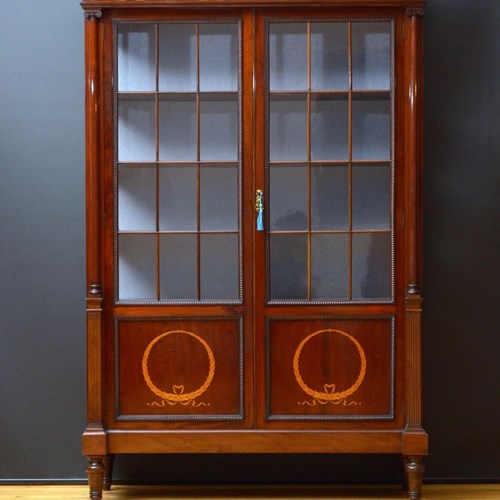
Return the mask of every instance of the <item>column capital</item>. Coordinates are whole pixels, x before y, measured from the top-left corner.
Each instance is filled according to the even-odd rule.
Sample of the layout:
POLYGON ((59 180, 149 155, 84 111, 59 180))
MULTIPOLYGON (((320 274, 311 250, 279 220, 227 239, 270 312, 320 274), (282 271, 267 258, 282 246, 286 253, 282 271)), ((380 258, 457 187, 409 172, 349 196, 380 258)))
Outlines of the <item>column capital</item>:
POLYGON ((420 7, 412 7, 406 9, 405 14, 408 17, 420 16, 420 17, 424 15, 424 8, 420 7))
POLYGON ((100 10, 88 10, 84 11, 84 17, 87 19, 98 19, 102 17, 102 11, 100 10))

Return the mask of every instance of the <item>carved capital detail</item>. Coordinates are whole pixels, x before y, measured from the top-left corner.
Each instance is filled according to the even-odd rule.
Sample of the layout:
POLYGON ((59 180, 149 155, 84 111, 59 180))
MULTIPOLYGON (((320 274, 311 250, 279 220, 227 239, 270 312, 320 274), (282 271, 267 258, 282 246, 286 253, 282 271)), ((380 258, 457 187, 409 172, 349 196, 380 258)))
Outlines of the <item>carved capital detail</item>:
POLYGON ((102 11, 100 10, 88 10, 84 12, 84 15, 86 19, 98 19, 102 17, 102 11))
POLYGON ((102 295, 102 288, 100 284, 90 284, 88 292, 88 295, 94 297, 101 297, 102 295))
POLYGON ((421 289, 420 291, 420 286, 417 284, 409 284, 407 290, 407 295, 420 295, 421 289))
POLYGON ((405 12, 405 15, 408 17, 420 16, 420 17, 424 15, 424 8, 420 7, 414 7, 410 8, 407 8, 405 12))

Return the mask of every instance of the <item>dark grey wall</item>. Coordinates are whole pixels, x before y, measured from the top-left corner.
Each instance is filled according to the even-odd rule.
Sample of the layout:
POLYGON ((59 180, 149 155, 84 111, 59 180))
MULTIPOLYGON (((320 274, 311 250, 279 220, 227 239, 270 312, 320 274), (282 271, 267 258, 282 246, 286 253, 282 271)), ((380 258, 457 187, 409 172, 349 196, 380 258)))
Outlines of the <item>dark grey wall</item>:
POLYGON ((78 1, 58 0, 0 0, 0 59, 0 387, 0 478, 40 478, 77 477, 82 475, 78 435, 85 419, 84 389, 85 385, 84 292, 84 162, 82 18, 78 1))
POLYGON ((428 473, 431 477, 500 477, 500 307, 499 303, 500 249, 500 2, 496 0, 430 0, 426 14, 425 113, 425 193, 424 342, 425 426, 432 437, 428 473))
MULTIPOLYGON (((84 477, 79 438, 85 424, 84 225, 83 17, 77 0, 1 0, 0 43, 0 480, 31 479, 80 479, 84 477)), ((426 58, 426 110, 424 383, 425 426, 431 437, 431 454, 426 463, 429 480, 470 479, 491 480, 500 478, 499 432, 500 395, 499 352, 500 212, 499 208, 500 144, 500 4, 499 0, 430 0, 425 14, 426 58)), ((398 481, 400 460, 396 457, 258 456, 183 456, 179 457, 119 457, 117 478, 132 481, 209 482, 325 482, 398 481)))

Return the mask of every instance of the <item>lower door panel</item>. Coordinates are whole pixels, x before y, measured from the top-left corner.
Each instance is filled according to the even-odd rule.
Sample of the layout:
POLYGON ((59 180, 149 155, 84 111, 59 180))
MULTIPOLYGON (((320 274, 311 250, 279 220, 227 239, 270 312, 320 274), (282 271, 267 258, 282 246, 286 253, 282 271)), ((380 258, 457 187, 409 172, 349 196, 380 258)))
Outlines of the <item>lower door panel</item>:
POLYGON ((314 317, 289 317, 272 316, 267 318, 267 365, 266 369, 267 387, 267 420, 390 420, 394 418, 394 318, 390 316, 314 317))
POLYGON ((243 322, 241 316, 226 318, 208 317, 198 318, 161 319, 117 318, 115 324, 115 418, 121 421, 146 420, 243 420, 243 322))

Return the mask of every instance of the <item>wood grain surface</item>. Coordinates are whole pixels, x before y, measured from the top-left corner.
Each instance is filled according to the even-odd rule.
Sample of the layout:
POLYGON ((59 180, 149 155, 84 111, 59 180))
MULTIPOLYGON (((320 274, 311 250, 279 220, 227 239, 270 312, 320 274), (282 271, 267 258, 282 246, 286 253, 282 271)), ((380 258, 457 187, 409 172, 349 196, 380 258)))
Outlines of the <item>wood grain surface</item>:
MULTIPOLYGON (((406 499, 406 495, 399 487, 390 485, 367 487, 261 487, 180 487, 158 486, 138 486, 118 485, 103 494, 104 500, 147 500, 151 499, 178 500, 237 499, 242 500, 249 499, 310 500, 315 498, 326 500, 363 500, 406 499)), ((55 486, 51 485, 24 485, 10 486, 0 486, 0 499, 19 500, 88 500, 88 489, 86 485, 55 486)), ((496 500, 500 498, 500 485, 423 485, 423 500, 496 500)))

